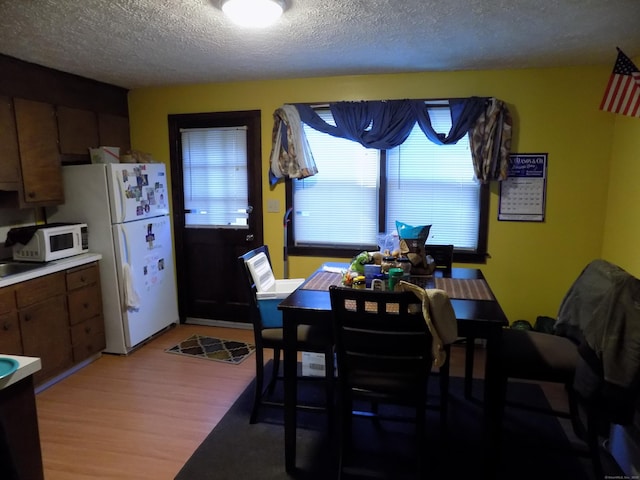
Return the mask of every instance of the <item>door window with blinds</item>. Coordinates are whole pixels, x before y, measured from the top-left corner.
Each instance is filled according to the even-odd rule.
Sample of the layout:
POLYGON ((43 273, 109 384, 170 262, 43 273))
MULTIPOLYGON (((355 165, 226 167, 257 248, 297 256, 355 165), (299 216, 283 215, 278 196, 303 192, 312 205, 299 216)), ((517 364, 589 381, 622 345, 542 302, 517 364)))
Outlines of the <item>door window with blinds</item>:
MULTIPOLYGON (((292 181, 291 198, 294 216, 290 246, 296 254, 304 254, 305 249, 330 255, 332 249, 358 251, 377 247, 380 234, 395 232, 395 220, 412 225, 433 225, 427 243, 438 244, 453 244, 457 252, 476 254, 486 246, 486 229, 480 225, 487 220, 488 202, 481 193, 483 187, 475 178, 468 138, 464 137, 454 145, 437 145, 428 140, 417 124, 407 140, 399 147, 384 151, 366 148, 357 143, 325 134, 305 125, 304 127, 319 173, 306 179, 292 181)), ((438 132, 448 133, 452 124, 448 105, 435 105, 429 109, 433 127, 438 132)), ((334 125, 330 110, 316 110, 325 121, 334 125)))
POLYGON ((248 206, 247 127, 221 127, 219 128, 198 128, 181 130, 183 172, 185 228, 248 228, 248 206))

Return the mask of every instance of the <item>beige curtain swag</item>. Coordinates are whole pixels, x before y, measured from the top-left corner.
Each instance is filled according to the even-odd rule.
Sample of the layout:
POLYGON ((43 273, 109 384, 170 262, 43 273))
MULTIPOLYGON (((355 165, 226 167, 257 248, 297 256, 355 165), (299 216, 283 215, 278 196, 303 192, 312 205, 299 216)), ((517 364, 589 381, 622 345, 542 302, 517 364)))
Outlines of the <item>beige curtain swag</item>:
POLYGON ((270 184, 273 185, 285 177, 301 179, 315 175, 318 171, 311 151, 296 107, 292 105, 284 105, 273 112, 274 124, 272 136, 272 147, 270 161, 270 184))

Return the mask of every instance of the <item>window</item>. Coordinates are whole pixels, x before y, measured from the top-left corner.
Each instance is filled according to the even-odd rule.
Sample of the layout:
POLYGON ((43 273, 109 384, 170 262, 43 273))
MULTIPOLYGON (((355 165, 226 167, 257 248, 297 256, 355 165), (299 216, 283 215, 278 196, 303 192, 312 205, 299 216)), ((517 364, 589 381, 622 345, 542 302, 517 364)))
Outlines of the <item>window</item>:
POLYGON ((247 226, 248 191, 247 186, 247 127, 221 127, 219 128, 194 128, 181 130, 185 223, 185 227, 225 227, 241 228, 247 226))
MULTIPOLYGON (((396 230, 395 220, 412 225, 432 225, 427 244, 455 244, 456 261, 483 261, 486 245, 488 189, 475 179, 468 138, 464 137, 454 145, 436 145, 427 139, 417 124, 407 140, 397 148, 385 151, 365 148, 355 142, 330 136, 305 125, 305 131, 319 171, 317 175, 301 180, 291 180, 288 198, 293 214, 288 243, 289 253, 300 255, 351 256, 359 251, 377 249, 379 235, 396 230)), ((430 110, 432 124, 437 132, 448 132, 451 126, 450 112, 447 106, 435 105, 430 110)), ((333 120, 328 109, 317 112, 329 124, 333 120)))

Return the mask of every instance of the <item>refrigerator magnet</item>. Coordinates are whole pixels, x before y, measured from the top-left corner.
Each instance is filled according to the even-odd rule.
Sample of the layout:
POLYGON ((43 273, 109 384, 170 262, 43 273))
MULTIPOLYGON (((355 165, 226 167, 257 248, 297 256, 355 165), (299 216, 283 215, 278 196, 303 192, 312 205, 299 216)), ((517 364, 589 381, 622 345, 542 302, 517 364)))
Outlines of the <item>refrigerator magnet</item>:
POLYGON ((150 205, 154 205, 156 204, 155 197, 155 192, 153 188, 146 188, 146 190, 147 200, 150 205))

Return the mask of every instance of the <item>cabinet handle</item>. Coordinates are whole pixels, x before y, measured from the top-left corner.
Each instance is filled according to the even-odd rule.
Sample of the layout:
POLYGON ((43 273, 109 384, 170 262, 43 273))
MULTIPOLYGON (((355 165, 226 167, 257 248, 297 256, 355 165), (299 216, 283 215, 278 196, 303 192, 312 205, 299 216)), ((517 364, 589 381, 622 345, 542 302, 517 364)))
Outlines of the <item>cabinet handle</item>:
POLYGON ((28 192, 27 196, 32 199, 36 197, 36 193, 34 192, 28 192))
POLYGON ((5 322, 3 325, 3 330, 5 331, 9 331, 11 327, 11 324, 9 322, 5 322))
POLYGON ((86 278, 82 275, 80 278, 81 282, 84 283, 86 282, 86 278))
POLYGON ((90 332, 91 334, 91 329, 92 331, 91 327, 87 326, 85 329, 85 333, 89 334, 90 332))
POLYGON ((83 303, 83 308, 88 309, 89 307, 89 303, 85 303, 87 302, 83 303))
POLYGON ((26 314, 28 315, 25 315, 25 321, 31 321, 32 317, 30 314, 26 314))

